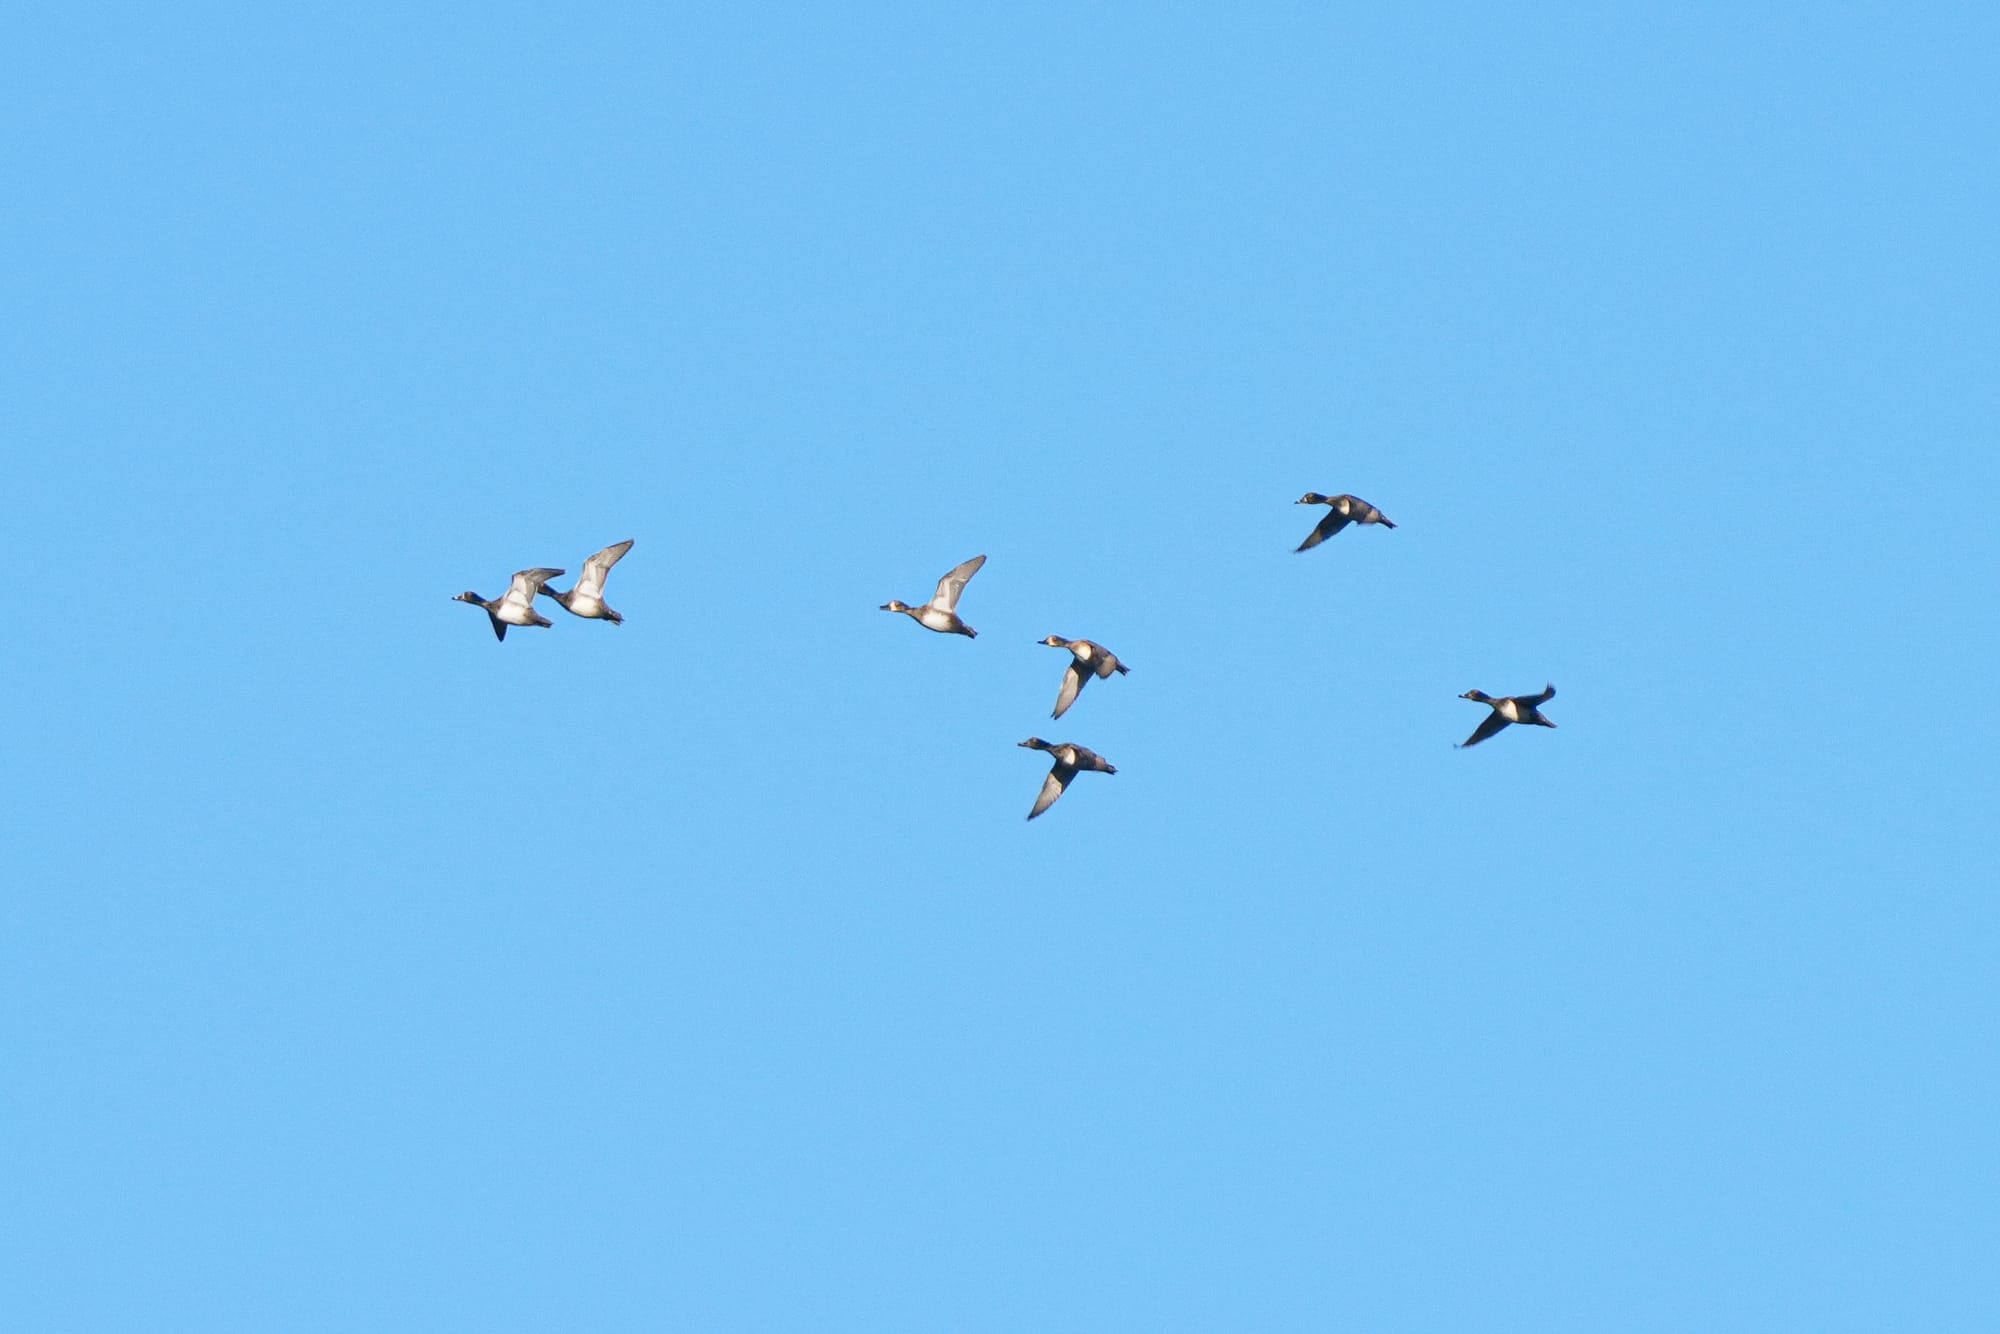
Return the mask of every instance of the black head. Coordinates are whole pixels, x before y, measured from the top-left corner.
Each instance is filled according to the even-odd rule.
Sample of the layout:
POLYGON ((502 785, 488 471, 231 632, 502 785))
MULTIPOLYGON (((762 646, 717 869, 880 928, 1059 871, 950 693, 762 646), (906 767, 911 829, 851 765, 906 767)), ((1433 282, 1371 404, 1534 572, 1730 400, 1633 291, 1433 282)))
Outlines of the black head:
POLYGON ((1315 492, 1307 492, 1295 504, 1331 504, 1330 498, 1315 492))

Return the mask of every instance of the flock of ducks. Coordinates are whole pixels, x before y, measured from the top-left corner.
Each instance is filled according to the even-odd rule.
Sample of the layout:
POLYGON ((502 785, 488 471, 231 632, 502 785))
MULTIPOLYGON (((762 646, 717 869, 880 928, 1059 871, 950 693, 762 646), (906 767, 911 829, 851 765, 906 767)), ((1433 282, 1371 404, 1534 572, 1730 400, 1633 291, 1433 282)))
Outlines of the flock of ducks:
MULTIPOLYGON (((978 633, 957 614, 957 605, 969 581, 988 559, 984 554, 966 560, 946 573, 940 580, 930 601, 918 607, 893 598, 878 609, 904 614, 931 631, 976 638, 978 633)), ((1060 718, 1068 711, 1089 679, 1129 673, 1129 668, 1111 651, 1091 640, 1070 640, 1053 634, 1038 642, 1046 646, 1065 648, 1071 655, 1051 718, 1060 718)), ((1078 772, 1089 771, 1116 774, 1116 767, 1092 750, 1073 743, 1052 743, 1035 736, 1017 744, 1053 755, 1053 765, 1026 819, 1032 820, 1045 812, 1060 798, 1078 772)))
MULTIPOLYGON (((508 626, 552 626, 534 607, 537 596, 547 596, 578 617, 622 624, 624 618, 603 600, 609 570, 635 545, 628 540, 606 547, 588 558, 576 583, 567 593, 546 587, 549 580, 563 576, 563 569, 540 567, 517 571, 505 595, 489 601, 468 590, 452 600, 477 605, 486 611, 497 640, 504 642, 508 626)), ((978 633, 959 616, 957 608, 966 587, 988 559, 983 553, 963 562, 944 574, 928 602, 915 606, 893 598, 878 609, 903 614, 933 632, 976 638, 978 633)), ((1071 653, 1052 714, 1056 720, 1068 712, 1090 680, 1127 674, 1131 668, 1105 646, 1089 639, 1067 639, 1052 633, 1038 643, 1071 653)), ((1117 773, 1117 767, 1089 748, 1069 742, 1054 743, 1032 736, 1017 745, 1049 754, 1054 762, 1026 819, 1034 820, 1056 803, 1079 772, 1117 773)), ((1552 684, 1534 696, 1493 697, 1474 689, 1459 697, 1489 706, 1491 712, 1459 748, 1474 746, 1514 724, 1556 727, 1539 709, 1556 694, 1552 684)), ((1294 551, 1304 553, 1353 524, 1397 527, 1377 507, 1351 494, 1329 496, 1309 491, 1295 503, 1328 506, 1328 512, 1294 551)))

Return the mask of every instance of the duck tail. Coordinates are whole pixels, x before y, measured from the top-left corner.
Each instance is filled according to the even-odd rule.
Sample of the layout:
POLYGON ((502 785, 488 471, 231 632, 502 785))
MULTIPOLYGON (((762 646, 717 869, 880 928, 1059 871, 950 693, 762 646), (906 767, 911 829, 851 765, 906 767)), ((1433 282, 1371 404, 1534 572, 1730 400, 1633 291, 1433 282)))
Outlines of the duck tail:
POLYGON ((1398 525, 1385 516, 1379 518, 1378 522, 1383 526, 1390 529, 1395 529, 1398 525))
POLYGON ((1114 670, 1119 674, 1129 674, 1130 668, 1121 661, 1115 665, 1114 670))

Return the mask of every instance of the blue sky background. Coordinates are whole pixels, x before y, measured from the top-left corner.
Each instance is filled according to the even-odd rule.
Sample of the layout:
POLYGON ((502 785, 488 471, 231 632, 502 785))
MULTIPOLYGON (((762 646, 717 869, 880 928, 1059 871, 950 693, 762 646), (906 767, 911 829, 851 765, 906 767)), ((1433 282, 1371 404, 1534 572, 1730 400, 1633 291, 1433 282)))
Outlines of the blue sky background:
POLYGON ((5 20, 0 509, 18 589, 7 638, 5 999, 8 1325, 33 1331, 678 1330, 1988 1331, 1997 1318, 1994 785, 1996 41, 1989 5, 1019 6, 974 17, 943 6, 88 7, 32 4, 5 20), (609 586, 623 629, 566 618, 500 644, 452 594, 637 538, 609 586), (980 551, 963 641, 875 611, 980 551), (1024 824, 1047 762, 1013 745, 1032 733, 1089 744, 1119 765, 1024 824), (1034 643, 1049 632, 1102 639, 1134 666, 1049 723, 1064 656, 1034 643), (1460 691, 1530 692, 1548 680, 1559 725, 1453 751, 1483 715, 1460 691), (1396 519, 1298 557, 1305 489, 1358 492, 1396 519))

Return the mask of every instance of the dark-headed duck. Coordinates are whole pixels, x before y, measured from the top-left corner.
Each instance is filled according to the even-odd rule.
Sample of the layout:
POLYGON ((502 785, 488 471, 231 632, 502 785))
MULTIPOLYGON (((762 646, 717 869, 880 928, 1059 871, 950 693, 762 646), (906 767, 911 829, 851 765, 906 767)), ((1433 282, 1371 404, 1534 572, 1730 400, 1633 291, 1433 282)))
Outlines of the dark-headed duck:
POLYGON ((565 574, 563 569, 540 567, 516 572, 506 595, 487 601, 471 590, 458 595, 453 600, 480 606, 488 613, 496 638, 504 642, 508 625, 549 627, 553 624, 534 610, 534 600, 546 580, 565 574))
POLYGON ((1058 800, 1077 773, 1085 770, 1113 774, 1117 773, 1116 767, 1091 750, 1071 743, 1051 743, 1036 737, 1031 737, 1017 745, 1047 752, 1053 757, 1054 763, 1027 818, 1031 820, 1042 814, 1058 800))
POLYGON ((1090 677, 1108 679, 1113 673, 1128 674, 1129 668, 1117 656, 1100 644, 1086 639, 1068 640, 1054 634, 1039 642, 1046 646, 1065 648, 1072 654, 1051 718, 1060 718, 1068 710, 1090 677))
POLYGON ((917 607, 893 599, 878 609, 907 614, 920 624, 936 632, 961 634, 967 637, 976 637, 977 632, 958 617, 955 609, 965 586, 987 560, 983 554, 967 560, 954 568, 941 578, 933 597, 927 604, 917 607))
POLYGON ((623 616, 603 602, 604 586, 610 570, 635 545, 632 539, 602 549, 588 559, 575 585, 564 593, 543 586, 541 595, 550 597, 578 617, 608 620, 615 625, 622 625, 623 616))
POLYGON ((1558 726, 1540 713, 1539 706, 1555 696, 1555 689, 1551 683, 1539 695, 1493 698, 1478 690, 1466 691, 1460 698, 1488 705, 1493 711, 1458 748, 1469 747, 1489 738, 1511 724, 1530 724, 1553 728, 1558 726))
POLYGON ((1377 524, 1392 529, 1398 526, 1372 505, 1351 494, 1328 496, 1308 491, 1296 504, 1328 505, 1329 512, 1296 549, 1295 553, 1311 549, 1340 531, 1350 523, 1377 524))

